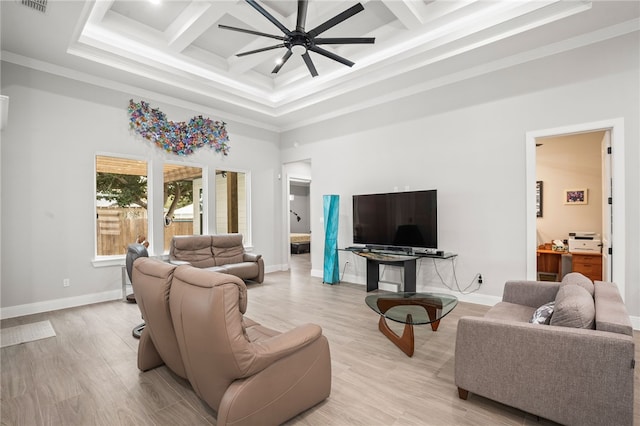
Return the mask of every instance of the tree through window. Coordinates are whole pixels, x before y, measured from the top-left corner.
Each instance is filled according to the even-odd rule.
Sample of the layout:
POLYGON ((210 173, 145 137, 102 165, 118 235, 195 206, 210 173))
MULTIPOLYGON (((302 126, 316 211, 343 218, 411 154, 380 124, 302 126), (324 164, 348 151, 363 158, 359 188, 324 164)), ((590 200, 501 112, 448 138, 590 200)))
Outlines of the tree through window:
POLYGON ((201 235, 203 227, 202 202, 202 168, 171 164, 164 164, 163 169, 164 199, 164 248, 165 252, 169 251, 171 240, 175 235, 201 235))
POLYGON ((96 256, 126 255, 127 245, 136 241, 139 236, 146 237, 148 229, 147 210, 148 197, 147 192, 147 161, 97 155, 96 163, 96 256))

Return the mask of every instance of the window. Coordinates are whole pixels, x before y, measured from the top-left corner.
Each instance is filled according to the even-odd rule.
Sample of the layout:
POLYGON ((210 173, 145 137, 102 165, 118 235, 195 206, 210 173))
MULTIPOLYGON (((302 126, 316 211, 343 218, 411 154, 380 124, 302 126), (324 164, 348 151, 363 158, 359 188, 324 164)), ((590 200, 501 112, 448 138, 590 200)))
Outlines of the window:
POLYGON ((170 164, 165 164, 163 168, 164 206, 164 251, 169 252, 172 236, 177 235, 202 235, 203 224, 202 203, 202 168, 170 164))
POLYGON ((216 193, 216 233, 238 233, 243 234, 243 240, 245 244, 250 244, 250 239, 247 212, 248 199, 247 192, 247 177, 246 173, 238 172, 217 170, 215 179, 216 193))
POLYGON ((251 245, 249 216, 250 208, 250 174, 243 172, 217 170, 215 177, 215 190, 206 184, 207 180, 202 167, 181 164, 163 163, 162 174, 152 174, 147 170, 156 170, 151 163, 144 160, 121 157, 116 155, 96 155, 96 191, 95 195, 96 217, 96 243, 95 254, 99 264, 106 264, 126 255, 128 245, 138 241, 153 240, 153 247, 149 247, 150 253, 169 252, 172 237, 178 235, 201 235, 206 232, 215 233, 242 233, 245 245, 251 245), (215 230, 212 222, 214 212, 207 213, 204 200, 212 201, 215 193, 215 230), (157 241, 147 237, 159 235, 162 228, 164 241, 157 241), (152 198, 161 194, 163 198, 162 204, 152 198), (113 259, 103 258, 110 256, 117 257, 113 259), (155 188, 150 193, 148 188, 155 188), (161 204, 163 211, 158 211, 161 204))
POLYGON ((145 161, 97 155, 96 163, 96 256, 125 255, 128 245, 134 242, 140 237, 146 238, 148 230, 147 213, 147 165, 145 161))

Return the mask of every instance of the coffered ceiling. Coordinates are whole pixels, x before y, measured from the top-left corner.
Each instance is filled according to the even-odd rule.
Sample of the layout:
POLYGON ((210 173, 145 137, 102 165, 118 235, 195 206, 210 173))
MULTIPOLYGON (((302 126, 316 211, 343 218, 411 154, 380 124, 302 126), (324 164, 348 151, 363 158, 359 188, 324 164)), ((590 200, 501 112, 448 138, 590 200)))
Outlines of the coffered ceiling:
MULTIPOLYGON (((5 0, 0 3, 2 15, 2 59, 8 61, 127 91, 132 87, 182 100, 189 105, 203 106, 231 118, 246 120, 277 129, 288 129, 375 104, 499 68, 554 54, 638 30, 639 5, 636 1, 571 1, 385 0, 361 0, 364 10, 323 33, 322 37, 375 37, 375 44, 327 45, 322 47, 356 63, 350 67, 311 52, 319 76, 312 77, 299 54, 294 54, 276 75, 272 73, 277 59, 284 55, 285 47, 239 57, 237 53, 275 45, 280 41, 264 37, 221 29, 220 24, 281 36, 281 30, 243 0, 160 0, 157 4, 147 0, 47 1, 45 13, 25 6, 22 0, 5 0)), ((313 28, 354 5, 356 1, 309 0, 306 28, 313 28)), ((258 0, 259 4, 290 30, 296 27, 297 2, 292 0, 258 0)))

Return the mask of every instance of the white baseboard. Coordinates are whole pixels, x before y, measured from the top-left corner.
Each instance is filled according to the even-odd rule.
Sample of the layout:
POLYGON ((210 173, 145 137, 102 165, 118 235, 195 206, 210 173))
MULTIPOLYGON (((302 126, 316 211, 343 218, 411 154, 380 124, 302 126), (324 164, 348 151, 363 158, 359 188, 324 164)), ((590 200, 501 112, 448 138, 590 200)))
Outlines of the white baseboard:
MULTIPOLYGON (((475 293, 464 295, 450 290, 446 288, 436 287, 428 287, 423 289, 418 289, 421 291, 450 294, 454 295, 461 301, 483 305, 492 306, 500 301, 501 297, 475 293)), ((361 285, 367 285, 363 277, 349 274, 345 274, 340 281, 361 285)), ((380 282, 378 287, 382 290, 391 291, 397 291, 397 284, 391 283, 380 282)), ((322 271, 316 270, 311 270, 311 276, 322 278, 322 271)))
POLYGON ((286 264, 281 264, 279 265, 272 265, 266 266, 265 264, 265 274, 271 273, 274 272, 285 271, 289 269, 288 265, 286 264))
POLYGON ((45 301, 22 305, 0 308, 0 319, 5 319, 46 312, 69 308, 91 304, 115 300, 122 299, 122 290, 118 289, 105 292, 45 301))
POLYGON ((632 322, 632 326, 634 330, 640 330, 640 317, 634 316, 630 316, 631 322, 632 322))
MULTIPOLYGON (((103 302, 122 299, 122 290, 118 289, 105 292, 74 297, 59 299, 9 307, 0 308, 0 319, 5 319, 46 312, 103 302)), ((502 299, 497 296, 492 296, 475 293, 464 295, 441 288, 431 287, 424 290, 427 291, 445 293, 455 295, 461 301, 483 305, 492 306, 502 299)), ((365 286, 366 284, 359 276, 345 274, 342 279, 343 281, 360 285, 365 286)), ((287 265, 273 265, 265 268, 265 273, 287 270, 287 265)), ((634 316, 630 316, 632 326, 634 330, 640 330, 640 317, 634 316)), ((311 270, 311 276, 322 278, 324 272, 320 270, 311 270)), ((395 290, 390 288, 389 291, 395 290)))
MULTIPOLYGON (((501 301, 501 297, 481 294, 480 293, 462 294, 450 290, 445 288, 435 287, 428 287, 421 291, 449 294, 456 296, 460 301, 488 306, 492 306, 501 301)), ((361 277, 355 275, 345 274, 341 281, 352 283, 365 286, 366 284, 361 277)), ((640 317, 634 316, 630 316, 633 329, 640 331, 640 317)), ((390 291, 397 291, 396 286, 391 285, 384 283, 380 283, 379 289, 390 291)), ((323 278, 323 271, 315 270, 311 270, 311 276, 323 278)))
POLYGON ((341 277, 341 281, 342 281, 355 284, 366 285, 366 281, 364 277, 356 275, 350 274, 345 274, 341 277))

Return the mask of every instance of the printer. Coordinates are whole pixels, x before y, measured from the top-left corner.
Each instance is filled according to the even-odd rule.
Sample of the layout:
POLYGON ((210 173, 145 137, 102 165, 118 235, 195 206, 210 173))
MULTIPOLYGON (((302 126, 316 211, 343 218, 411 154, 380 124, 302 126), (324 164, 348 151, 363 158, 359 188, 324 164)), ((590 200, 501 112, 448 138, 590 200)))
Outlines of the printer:
POLYGON ((594 232, 570 232, 568 241, 570 253, 600 253, 602 245, 600 235, 594 232))

